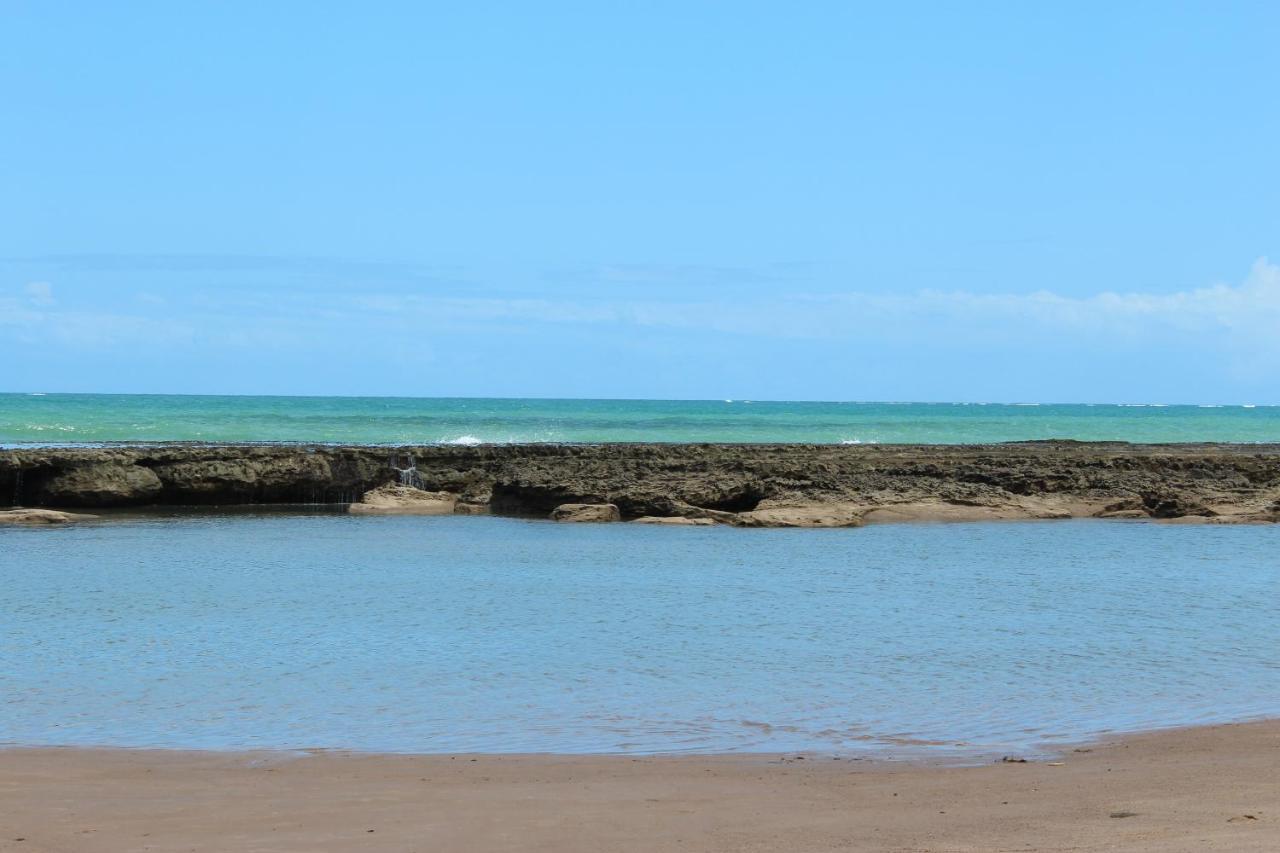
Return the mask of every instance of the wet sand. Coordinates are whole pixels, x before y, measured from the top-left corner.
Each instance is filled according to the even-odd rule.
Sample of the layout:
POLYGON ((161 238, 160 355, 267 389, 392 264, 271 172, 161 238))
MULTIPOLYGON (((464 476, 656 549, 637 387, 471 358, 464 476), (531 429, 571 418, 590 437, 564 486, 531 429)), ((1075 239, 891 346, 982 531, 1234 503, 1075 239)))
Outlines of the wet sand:
POLYGON ((923 851, 1000 850, 1269 851, 1280 849, 1280 720, 1146 734, 1084 747, 1047 761, 946 767, 817 756, 408 756, 325 753, 299 757, 281 754, 58 749, 0 750, 0 851, 555 851, 561 853, 696 851, 923 851))

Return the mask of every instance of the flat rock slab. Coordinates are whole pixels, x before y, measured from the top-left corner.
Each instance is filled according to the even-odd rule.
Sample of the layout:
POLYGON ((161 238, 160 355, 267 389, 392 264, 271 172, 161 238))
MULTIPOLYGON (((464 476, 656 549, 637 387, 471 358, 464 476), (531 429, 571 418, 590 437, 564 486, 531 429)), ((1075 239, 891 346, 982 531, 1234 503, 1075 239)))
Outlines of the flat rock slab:
POLYGON ((613 504, 562 504, 554 509, 550 516, 552 520, 562 522, 616 522, 621 520, 621 514, 618 507, 613 504))
POLYGON ((675 516, 671 517, 661 516, 644 516, 633 520, 633 523, 640 524, 679 526, 712 526, 717 523, 712 518, 692 518, 675 516))
POLYGON ((447 492, 430 492, 403 485, 388 485, 365 492, 360 502, 349 505, 348 511, 353 514, 376 515, 453 515, 457 506, 457 496, 447 492))
POLYGON ((828 503, 772 506, 738 514, 744 526, 759 527, 858 527, 864 523, 862 516, 866 509, 863 505, 834 502, 828 503))
POLYGON ((98 516, 89 514, 71 513, 47 509, 14 509, 0 511, 0 526, 9 525, 39 526, 60 525, 93 519, 98 516))

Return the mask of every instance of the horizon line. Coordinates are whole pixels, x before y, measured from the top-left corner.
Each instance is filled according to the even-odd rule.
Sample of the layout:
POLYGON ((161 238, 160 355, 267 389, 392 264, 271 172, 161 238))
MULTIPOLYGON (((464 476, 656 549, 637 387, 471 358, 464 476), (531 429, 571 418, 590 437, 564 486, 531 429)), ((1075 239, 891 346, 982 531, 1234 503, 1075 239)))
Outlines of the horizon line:
POLYGON ((791 403, 846 405, 905 405, 1002 406, 1026 408, 1061 406, 1097 406, 1166 408, 1181 407, 1214 408, 1218 407, 1263 408, 1279 407, 1280 403, 1230 402, 1178 402, 1133 400, 1113 401, 955 400, 892 400, 782 399, 759 397, 718 398, 712 397, 639 397, 505 396, 344 394, 167 392, 75 391, 44 391, 0 390, 0 396, 82 396, 145 397, 330 399, 371 400, 434 400, 584 402, 722 403, 726 404, 791 403))

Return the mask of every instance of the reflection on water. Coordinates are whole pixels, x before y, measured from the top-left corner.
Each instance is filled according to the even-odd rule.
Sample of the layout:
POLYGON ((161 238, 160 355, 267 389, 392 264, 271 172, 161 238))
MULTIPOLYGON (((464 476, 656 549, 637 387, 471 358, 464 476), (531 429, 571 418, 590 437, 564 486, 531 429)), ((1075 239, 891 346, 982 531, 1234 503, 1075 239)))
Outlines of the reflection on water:
POLYGON ((268 515, 126 520, 72 529, 0 531, 0 743, 189 747, 334 747, 396 751, 656 751, 941 749, 980 752, 1018 749, 1115 730, 1243 718, 1280 712, 1280 528, 1073 522, 887 526, 827 531, 558 525, 496 518, 370 518, 268 515))

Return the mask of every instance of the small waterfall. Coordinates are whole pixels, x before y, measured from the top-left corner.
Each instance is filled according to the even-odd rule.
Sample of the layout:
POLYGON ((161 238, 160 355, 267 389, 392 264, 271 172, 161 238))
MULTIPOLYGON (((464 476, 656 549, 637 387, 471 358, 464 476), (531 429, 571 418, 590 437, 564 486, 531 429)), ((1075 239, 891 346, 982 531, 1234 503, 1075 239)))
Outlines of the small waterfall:
POLYGON ((407 453, 402 457, 405 464, 404 468, 396 463, 402 460, 393 454, 390 461, 390 467, 397 473, 399 484, 425 490, 425 483, 416 468, 416 463, 412 453, 407 453))

